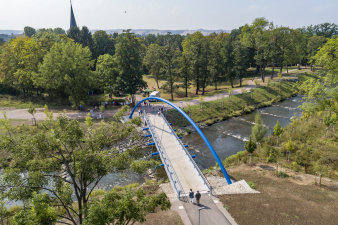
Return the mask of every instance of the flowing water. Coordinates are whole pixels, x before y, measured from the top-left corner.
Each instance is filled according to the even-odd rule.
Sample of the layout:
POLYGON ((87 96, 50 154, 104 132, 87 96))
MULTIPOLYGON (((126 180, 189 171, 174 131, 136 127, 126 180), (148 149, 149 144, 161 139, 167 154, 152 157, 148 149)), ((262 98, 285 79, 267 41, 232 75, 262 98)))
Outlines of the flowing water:
MULTIPOLYGON (((202 131, 206 136, 214 148, 218 155, 222 160, 229 156, 238 152, 244 150, 244 142, 247 141, 251 132, 251 128, 254 124, 255 111, 252 113, 230 119, 202 129, 202 131)), ((298 117, 302 114, 298 106, 302 105, 302 97, 298 96, 289 99, 272 106, 260 109, 261 114, 264 126, 268 128, 267 136, 271 134, 278 119, 282 127, 288 125, 293 117, 298 117)), ((195 159, 196 162, 201 169, 205 169, 215 165, 216 161, 198 133, 194 132, 187 136, 183 137, 182 142, 189 145, 188 150, 189 148, 192 155, 198 155, 195 159)), ((144 182, 144 177, 130 171, 123 173, 113 173, 104 177, 98 185, 97 188, 106 190, 110 190, 117 185, 126 185, 132 183, 140 183, 144 182)), ((20 202, 12 202, 8 201, 5 205, 10 206, 20 204, 20 202)))
MULTIPOLYGON (((247 141, 251 133, 251 128, 254 124, 255 112, 223 121, 202 129, 202 131, 211 143, 221 160, 238 152, 244 150, 244 142, 247 141)), ((288 125, 293 117, 299 117, 301 114, 301 110, 297 107, 302 104, 302 97, 297 96, 276 104, 272 106, 260 109, 262 119, 264 126, 268 128, 267 136, 273 133, 273 128, 278 120, 282 127, 288 125)), ((184 144, 188 144, 191 154, 196 154, 197 156, 195 160, 201 170, 215 165, 216 161, 198 133, 195 132, 185 137, 182 140, 184 144)))

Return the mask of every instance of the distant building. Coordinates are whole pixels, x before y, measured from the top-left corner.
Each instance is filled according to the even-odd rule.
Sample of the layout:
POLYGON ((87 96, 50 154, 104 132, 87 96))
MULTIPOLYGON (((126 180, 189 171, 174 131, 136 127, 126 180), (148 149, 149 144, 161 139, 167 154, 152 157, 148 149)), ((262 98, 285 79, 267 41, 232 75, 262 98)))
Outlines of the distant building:
POLYGON ((74 27, 78 27, 77 26, 75 18, 72 7, 72 3, 70 1, 71 6, 71 10, 70 21, 70 28, 74 27))

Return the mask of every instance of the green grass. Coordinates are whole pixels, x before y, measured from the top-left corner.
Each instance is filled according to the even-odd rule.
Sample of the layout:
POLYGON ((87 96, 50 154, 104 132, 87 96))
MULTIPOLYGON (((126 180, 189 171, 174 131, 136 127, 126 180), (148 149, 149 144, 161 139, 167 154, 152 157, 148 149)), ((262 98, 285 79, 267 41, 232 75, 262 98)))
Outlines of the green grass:
MULTIPOLYGON (((231 117, 238 116, 242 114, 251 112, 257 108, 259 108, 272 105, 274 103, 293 96, 298 93, 297 84, 293 82, 283 81, 282 82, 279 90, 279 82, 275 83, 272 83, 268 86, 261 86, 255 89, 253 89, 251 93, 245 93, 214 101, 206 102, 199 104, 185 107, 184 110, 195 122, 202 122, 208 125, 212 124, 216 122, 224 120, 231 117)), ((189 125, 187 121, 179 113, 174 110, 168 110, 168 117, 169 121, 174 123, 174 125, 179 126, 185 126, 189 125)))

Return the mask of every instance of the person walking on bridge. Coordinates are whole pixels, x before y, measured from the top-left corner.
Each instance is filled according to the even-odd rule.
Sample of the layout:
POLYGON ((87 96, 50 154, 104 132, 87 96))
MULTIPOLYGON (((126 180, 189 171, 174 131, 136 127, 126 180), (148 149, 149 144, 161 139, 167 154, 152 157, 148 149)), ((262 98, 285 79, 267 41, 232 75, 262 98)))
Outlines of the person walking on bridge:
POLYGON ((198 190, 195 196, 197 201, 197 205, 199 206, 200 205, 200 201, 201 195, 199 192, 198 190))
POLYGON ((190 189, 189 196, 191 203, 194 204, 194 191, 193 193, 192 189, 190 189))

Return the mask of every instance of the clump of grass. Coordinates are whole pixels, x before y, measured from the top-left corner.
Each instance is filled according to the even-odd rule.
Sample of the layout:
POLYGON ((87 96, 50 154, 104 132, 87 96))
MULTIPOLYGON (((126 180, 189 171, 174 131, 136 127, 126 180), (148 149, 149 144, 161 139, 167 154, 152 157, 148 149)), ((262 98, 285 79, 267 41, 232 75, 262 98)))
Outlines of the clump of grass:
POLYGON ((249 188, 255 189, 256 187, 253 181, 248 181, 247 184, 251 187, 249 188))

